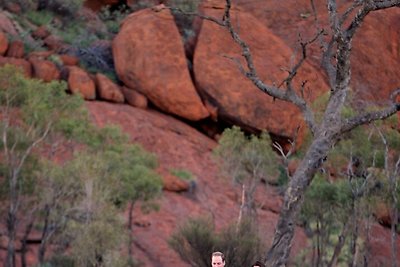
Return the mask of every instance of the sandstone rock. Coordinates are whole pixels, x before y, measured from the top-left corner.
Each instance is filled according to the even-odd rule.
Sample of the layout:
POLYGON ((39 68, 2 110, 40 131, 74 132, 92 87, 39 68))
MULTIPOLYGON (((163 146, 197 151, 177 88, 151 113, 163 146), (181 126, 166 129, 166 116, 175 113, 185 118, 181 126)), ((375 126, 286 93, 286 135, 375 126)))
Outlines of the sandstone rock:
POLYGON ((81 94, 84 99, 88 100, 92 100, 96 98, 96 90, 94 81, 89 77, 88 73, 81 69, 81 68, 74 66, 70 66, 72 67, 68 67, 68 83, 70 91, 74 94, 78 94, 77 93, 81 94))
POLYGON ((140 108, 145 109, 147 108, 148 102, 147 98, 142 94, 138 92, 137 91, 124 86, 122 86, 121 89, 124 96, 129 105, 140 108))
MULTIPOLYGON (((364 21, 354 38, 352 46, 352 58, 351 56, 352 78, 350 84, 355 93, 354 98, 364 101, 381 103, 387 100, 390 93, 399 83, 400 71, 399 65, 400 55, 399 43, 400 37, 400 8, 391 8, 388 9, 370 13, 364 21), (380 50, 375 48, 380 46, 380 50)), ((310 1, 306 0, 292 0, 282 1, 278 0, 266 1, 259 1, 237 0, 238 5, 259 19, 288 44, 292 48, 299 47, 298 40, 298 35, 307 36, 311 36, 315 35, 315 21, 312 15, 307 18, 301 17, 301 11, 310 10, 310 1), (291 8, 294 6, 298 8, 291 8)), ((327 13, 325 1, 314 1, 320 24, 319 28, 329 28, 329 18, 327 13)), ((308 52, 308 61, 318 69, 321 61, 321 50, 318 42, 314 45, 310 46, 308 52)), ((343 3, 337 7, 342 14, 349 6, 351 2, 343 3)))
POLYGON ((188 191, 189 189, 189 185, 188 181, 185 181, 175 176, 170 174, 165 174, 167 175, 163 175, 162 179, 163 183, 163 190, 175 192, 179 192, 188 191))
POLYGON ((34 51, 30 53, 29 53, 27 57, 29 58, 27 59, 33 58, 42 59, 46 59, 50 56, 54 54, 54 52, 52 51, 34 51))
POLYGON ((7 36, 1 31, 0 32, 0 56, 3 56, 7 50, 8 48, 8 42, 9 44, 7 36))
MULTIPOLYGON (((218 107, 218 118, 239 125, 249 130, 256 131, 265 129, 272 133, 285 139, 295 136, 298 125, 302 127, 304 123, 301 115, 295 106, 282 101, 276 100, 262 92, 240 72, 237 63, 226 57, 237 58, 245 66, 239 47, 235 44, 227 30, 210 21, 203 21, 194 56, 194 69, 195 79, 202 96, 218 107)), ((234 26, 244 30, 239 30, 241 37, 249 44, 260 79, 267 84, 273 84, 277 86, 287 77, 287 73, 281 68, 289 68, 292 57, 294 53, 286 44, 255 18, 249 14, 234 8, 231 13, 234 26)), ((309 64, 305 63, 299 74, 300 79, 295 79, 294 84, 298 89, 303 80, 307 80, 305 94, 310 101, 317 95, 329 89, 320 74, 309 64), (308 93, 308 87, 316 89, 308 93)), ((204 4, 202 8, 205 14, 216 17, 222 17, 224 5, 218 6, 204 4)), ((301 145, 302 131, 298 135, 297 145, 301 145)))
POLYGON ((64 45, 61 38, 53 35, 50 35, 43 40, 45 45, 51 50, 55 50, 56 51, 62 48, 64 45))
POLYGON ((78 65, 79 61, 79 58, 75 56, 64 54, 60 55, 59 56, 60 60, 62 61, 63 65, 68 66, 74 66, 78 65))
POLYGON ((33 37, 37 39, 44 39, 50 35, 50 31, 48 30, 46 26, 42 25, 43 26, 38 27, 32 34, 33 37))
POLYGON ((45 82, 49 82, 53 80, 58 80, 60 77, 60 72, 55 64, 51 61, 38 59, 33 57, 33 58, 28 59, 32 65, 33 69, 33 76, 36 78, 41 79, 45 82))
POLYGON ((0 55, 0 66, 3 66, 7 64, 13 65, 21 69, 25 76, 29 78, 32 77, 32 69, 31 65, 28 61, 23 59, 15 58, 1 57, 0 55))
POLYGON ((194 121, 202 119, 209 115, 194 87, 188 70, 183 47, 179 33, 174 21, 174 19, 169 10, 164 10, 157 12, 150 9, 145 9, 130 15, 125 19, 118 34, 113 42, 113 52, 116 71, 118 76, 128 87, 133 88, 144 94, 149 100, 162 110, 179 116, 194 121))
POLYGON ((95 77, 97 88, 98 96, 102 99, 118 103, 123 103, 124 101, 124 96, 122 93, 120 88, 106 76, 100 73, 96 73, 95 77))
POLYGON ((10 43, 6 54, 7 57, 22 58, 24 57, 24 44, 23 42, 19 40, 15 40, 10 43))

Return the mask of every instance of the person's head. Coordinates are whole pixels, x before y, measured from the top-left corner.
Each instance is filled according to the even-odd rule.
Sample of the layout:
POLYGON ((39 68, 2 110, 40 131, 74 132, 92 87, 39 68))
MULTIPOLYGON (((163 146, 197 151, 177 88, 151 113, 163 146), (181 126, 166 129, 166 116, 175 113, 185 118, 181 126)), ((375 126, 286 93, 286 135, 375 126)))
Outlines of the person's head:
POLYGON ((252 265, 251 267, 265 267, 265 266, 261 261, 257 261, 253 264, 252 265))
POLYGON ((211 266, 214 267, 224 267, 225 265, 225 258, 223 253, 221 252, 213 252, 211 258, 211 266))

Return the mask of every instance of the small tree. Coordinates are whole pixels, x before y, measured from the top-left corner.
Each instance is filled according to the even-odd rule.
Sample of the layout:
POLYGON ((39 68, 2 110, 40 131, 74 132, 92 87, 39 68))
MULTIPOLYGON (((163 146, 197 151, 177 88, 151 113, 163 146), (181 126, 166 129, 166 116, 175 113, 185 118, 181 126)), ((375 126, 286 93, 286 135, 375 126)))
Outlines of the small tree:
POLYGON ((256 214, 254 199, 254 194, 258 184, 263 180, 266 182, 272 181, 278 175, 277 164, 277 157, 271 146, 271 142, 267 133, 262 133, 259 137, 252 135, 248 137, 241 131, 239 127, 235 126, 230 129, 225 130, 219 142, 219 146, 215 149, 215 153, 222 169, 226 174, 232 177, 234 181, 242 186, 242 200, 238 222, 239 225, 243 218, 250 219, 254 219, 256 214))
POLYGON ((2 136, 1 145, 3 151, 5 171, 4 176, 6 182, 8 199, 7 200, 8 209, 6 217, 7 233, 7 254, 5 266, 10 267, 15 267, 15 245, 16 231, 20 221, 17 216, 21 208, 22 200, 21 195, 25 193, 28 185, 32 185, 29 181, 34 178, 35 173, 26 173, 30 161, 33 157, 34 150, 46 144, 52 134, 58 131, 58 128, 63 120, 78 111, 81 103, 80 99, 76 97, 67 97, 66 92, 66 87, 65 83, 53 82, 45 84, 37 80, 28 80, 24 78, 17 69, 7 66, 0 69, 0 98, 1 118, 0 131, 2 136))
POLYGON ((41 226, 42 234, 38 257, 40 263, 46 263, 46 251, 49 244, 58 245, 58 253, 63 254, 67 245, 71 247, 72 261, 81 266, 92 264, 99 266, 115 266, 122 259, 119 255, 121 242, 124 238, 124 227, 117 213, 124 203, 131 203, 129 227, 131 227, 133 204, 141 199, 145 203, 161 192, 161 180, 153 170, 156 166, 155 157, 136 145, 129 144, 128 138, 118 129, 109 127, 98 130, 89 122, 87 114, 82 105, 83 101, 79 96, 66 95, 66 84, 57 82, 43 83, 37 80, 27 80, 13 68, 5 67, 0 70, 0 104, 2 120, 0 126, 2 155, 4 159, 0 169, 2 176, 2 204, 7 206, 7 211, 0 210, 2 214, 6 213, 6 226, 8 239, 5 266, 15 267, 15 255, 16 231, 25 225, 21 251, 22 266, 26 266, 25 256, 27 239, 33 226, 41 226), (59 155, 59 148, 69 148, 73 149, 80 148, 80 153, 72 154, 61 166, 54 163, 54 158, 59 155), (86 242, 94 242, 97 246, 85 246, 86 242))

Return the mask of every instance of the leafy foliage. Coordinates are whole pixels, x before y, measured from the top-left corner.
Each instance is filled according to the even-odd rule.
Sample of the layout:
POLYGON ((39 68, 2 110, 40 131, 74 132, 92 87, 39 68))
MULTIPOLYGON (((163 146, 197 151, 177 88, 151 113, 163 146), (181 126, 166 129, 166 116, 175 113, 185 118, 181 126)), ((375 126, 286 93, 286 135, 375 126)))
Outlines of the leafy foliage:
POLYGON ((238 229, 236 223, 224 229, 220 233, 216 232, 211 219, 199 218, 192 218, 182 225, 171 237, 169 241, 170 246, 181 256, 181 258, 192 266, 199 267, 207 267, 211 265, 211 255, 213 251, 223 251, 226 257, 226 266, 238 267, 245 266, 251 266, 252 263, 261 256, 261 250, 263 246, 257 230, 253 224, 249 221, 243 221, 238 229))
MULTIPOLYGON (((2 188, 1 206, 19 207, 12 214, 5 210, 0 210, 1 214, 6 211, 12 221, 23 221, 36 216, 37 227, 42 230, 43 237, 40 246, 41 255, 45 255, 47 245, 51 243, 58 248, 57 255, 62 256, 68 246, 71 257, 64 263, 76 266, 126 266, 127 260, 120 256, 121 244, 125 239, 126 231, 123 220, 119 217, 120 209, 128 202, 132 204, 140 200, 144 205, 161 193, 161 179, 154 169, 157 165, 156 158, 137 145, 129 143, 129 139, 119 128, 110 126, 98 129, 90 122, 81 97, 67 94, 65 83, 59 82, 44 83, 38 80, 27 80, 13 67, 7 66, 0 69, 0 103, 2 119, 0 126, 3 136, 0 145, 6 160, 1 164, 2 184, 9 185, 2 188), (59 147, 72 145, 72 150, 78 149, 80 153, 71 153, 61 165, 55 164, 54 157, 59 157, 59 147)), ((40 258, 41 264, 54 264, 53 259, 47 262, 40 258)))
POLYGON ((189 180, 187 181, 193 180, 195 179, 194 175, 188 170, 182 169, 172 169, 171 168, 170 173, 184 180, 189 180))
POLYGON ((267 133, 263 133, 258 137, 254 135, 248 137, 241 131, 239 127, 235 126, 230 129, 226 129, 219 141, 219 145, 214 151, 220 164, 222 170, 228 175, 233 177, 234 181, 241 183, 245 180, 251 178, 258 180, 263 179, 267 181, 273 181, 277 176, 277 157, 271 146, 271 140, 267 133))

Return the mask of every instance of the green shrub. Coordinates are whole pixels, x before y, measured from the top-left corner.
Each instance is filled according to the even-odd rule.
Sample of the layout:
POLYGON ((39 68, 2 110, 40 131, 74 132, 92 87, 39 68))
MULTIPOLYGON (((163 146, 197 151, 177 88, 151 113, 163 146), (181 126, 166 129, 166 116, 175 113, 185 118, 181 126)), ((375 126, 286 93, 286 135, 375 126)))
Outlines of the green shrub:
POLYGON ((114 10, 112 10, 107 6, 103 7, 99 13, 99 17, 105 24, 107 28, 110 33, 115 34, 119 32, 121 22, 125 19, 125 17, 129 15, 132 11, 129 9, 123 6, 118 9, 114 10))
POLYGON ((29 21, 38 26, 47 25, 49 25, 52 20, 53 20, 54 16, 55 15, 51 12, 46 10, 38 11, 34 10, 30 10, 26 13, 26 17, 29 21))
POLYGON ((239 127, 235 126, 230 129, 226 129, 223 133, 219 141, 219 145, 214 151, 214 152, 222 171, 233 178, 237 182, 242 183, 246 180, 250 179, 254 179, 258 180, 263 179, 266 181, 275 183, 278 176, 278 159, 276 153, 272 150, 270 137, 269 137, 268 133, 263 133, 259 136, 254 135, 246 136, 239 127))
POLYGON ((171 168, 170 173, 177 177, 181 178, 182 180, 186 180, 188 181, 193 180, 195 179, 193 174, 188 170, 182 169, 172 169, 171 168))
POLYGON ((75 17, 80 8, 82 7, 84 0, 39 0, 38 3, 39 1, 38 9, 41 10, 45 9, 66 17, 75 17))
POLYGON ((170 246, 180 255, 183 260, 192 266, 201 267, 207 267, 211 266, 211 255, 213 251, 222 251, 226 257, 226 266, 233 267, 251 266, 253 262, 261 257, 263 246, 257 230, 253 224, 246 220, 238 227, 236 223, 229 226, 220 232, 216 232, 211 219, 198 218, 196 219, 190 219, 181 226, 176 231, 171 237, 169 241, 170 246))

